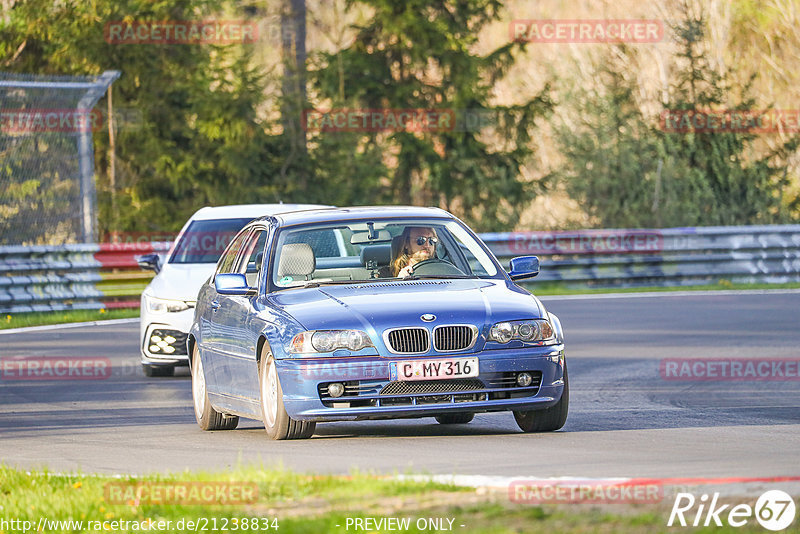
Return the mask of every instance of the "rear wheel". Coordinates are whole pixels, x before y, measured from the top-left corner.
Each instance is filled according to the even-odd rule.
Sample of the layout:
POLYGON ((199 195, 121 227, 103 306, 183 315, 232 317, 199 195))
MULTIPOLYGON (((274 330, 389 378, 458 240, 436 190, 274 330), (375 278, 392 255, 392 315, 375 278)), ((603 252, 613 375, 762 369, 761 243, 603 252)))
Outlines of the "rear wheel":
POLYGON ((447 425, 460 424, 466 424, 472 421, 474 417, 474 413, 460 413, 456 414, 445 414, 434 417, 439 424, 447 425))
POLYGON ((563 427, 567 419, 569 402, 569 384, 566 363, 564 365, 564 386, 562 395, 559 401, 553 406, 544 410, 524 411, 514 411, 514 416, 518 425, 523 432, 546 432, 558 430, 563 427))
POLYGON ((298 439, 306 439, 312 436, 316 426, 315 422, 300 421, 292 419, 286 411, 283 399, 283 393, 273 356, 265 347, 261 360, 260 371, 260 390, 262 419, 266 430, 270 438, 275 440, 298 439))
POLYGON ((192 392, 195 415, 199 426, 204 430, 228 430, 235 429, 239 421, 239 417, 220 413, 214 409, 209 401, 206 388, 206 383, 202 365, 202 360, 196 345, 194 346, 191 370, 192 380, 192 392))

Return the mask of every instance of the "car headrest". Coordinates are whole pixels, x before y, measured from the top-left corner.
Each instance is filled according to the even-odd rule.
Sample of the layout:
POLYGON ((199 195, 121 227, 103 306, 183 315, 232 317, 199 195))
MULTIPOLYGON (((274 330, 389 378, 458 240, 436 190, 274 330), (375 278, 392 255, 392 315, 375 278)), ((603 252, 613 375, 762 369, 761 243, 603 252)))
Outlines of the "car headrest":
POLYGON ((372 263, 376 266, 384 266, 389 265, 392 259, 392 248, 390 244, 386 243, 387 244, 366 245, 362 249, 360 254, 361 264, 370 269, 369 264, 372 263))
POLYGON ((277 277, 281 278, 287 275, 301 276, 306 277, 314 272, 315 268, 315 257, 312 249, 307 243, 296 243, 282 245, 277 272, 277 277))
POLYGON ((400 235, 393 237, 391 244, 391 258, 396 258, 400 255, 403 244, 403 236, 401 233, 400 235))
POLYGON ((263 256, 263 252, 258 252, 255 258, 255 262, 256 270, 260 271, 262 264, 263 256))

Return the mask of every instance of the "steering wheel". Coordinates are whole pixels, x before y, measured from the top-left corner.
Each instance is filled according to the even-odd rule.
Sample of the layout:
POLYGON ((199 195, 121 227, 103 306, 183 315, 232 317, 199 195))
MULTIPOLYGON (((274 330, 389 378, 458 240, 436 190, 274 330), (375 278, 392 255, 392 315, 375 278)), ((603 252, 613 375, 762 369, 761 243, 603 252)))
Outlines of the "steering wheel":
POLYGON ((412 266, 412 275, 465 275, 465 273, 463 272, 448 261, 435 258, 421 261, 412 266))

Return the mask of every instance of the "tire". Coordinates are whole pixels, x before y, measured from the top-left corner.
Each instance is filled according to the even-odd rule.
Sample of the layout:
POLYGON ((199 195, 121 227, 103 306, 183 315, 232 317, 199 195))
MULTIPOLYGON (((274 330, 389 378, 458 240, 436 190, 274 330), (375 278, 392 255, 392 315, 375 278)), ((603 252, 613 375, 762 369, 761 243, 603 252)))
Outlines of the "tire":
POLYGON ((567 419, 569 402, 569 385, 567 368, 565 362, 564 373, 564 387, 562 395, 559 401, 553 406, 544 410, 522 411, 513 411, 515 420, 522 431, 527 433, 534 432, 548 432, 558 430, 563 427, 567 419))
POLYGON ((443 425, 466 424, 472 421, 474 417, 475 413, 459 413, 455 414, 444 414, 436 416, 435 418, 438 423, 443 425))
POLYGON ((175 367, 168 365, 150 365, 144 364, 142 365, 145 376, 150 377, 169 377, 174 376, 175 367))
POLYGON ((191 366, 192 386, 192 393, 195 416, 198 424, 202 429, 207 431, 222 430, 231 430, 237 427, 239 420, 238 416, 227 415, 216 411, 211 405, 207 394, 205 378, 202 365, 202 360, 196 345, 194 346, 191 366))
POLYGON ((286 411, 283 399, 283 393, 273 356, 265 345, 262 355, 259 376, 259 388, 261 400, 260 404, 263 424, 270 438, 274 440, 305 439, 312 437, 316 426, 315 422, 300 421, 292 419, 286 411))

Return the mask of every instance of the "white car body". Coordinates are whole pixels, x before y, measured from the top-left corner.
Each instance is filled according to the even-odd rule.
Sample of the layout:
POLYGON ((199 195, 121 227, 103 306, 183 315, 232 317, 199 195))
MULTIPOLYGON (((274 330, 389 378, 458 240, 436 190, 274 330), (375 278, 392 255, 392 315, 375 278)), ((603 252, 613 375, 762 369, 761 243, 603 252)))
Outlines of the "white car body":
MULTIPOLYGON (((174 261, 178 244, 182 238, 190 238, 186 231, 194 221, 207 221, 248 219, 232 233, 231 238, 250 220, 263 216, 301 210, 329 207, 309 204, 255 204, 200 208, 184 225, 157 273, 142 293, 140 311, 140 344, 141 362, 147 376, 167 376, 173 373, 175 366, 188 364, 185 341, 193 321, 194 309, 200 287, 214 272, 217 261, 202 263, 181 263, 174 261)), ((217 257, 223 252, 225 244, 216 244, 217 257)))

